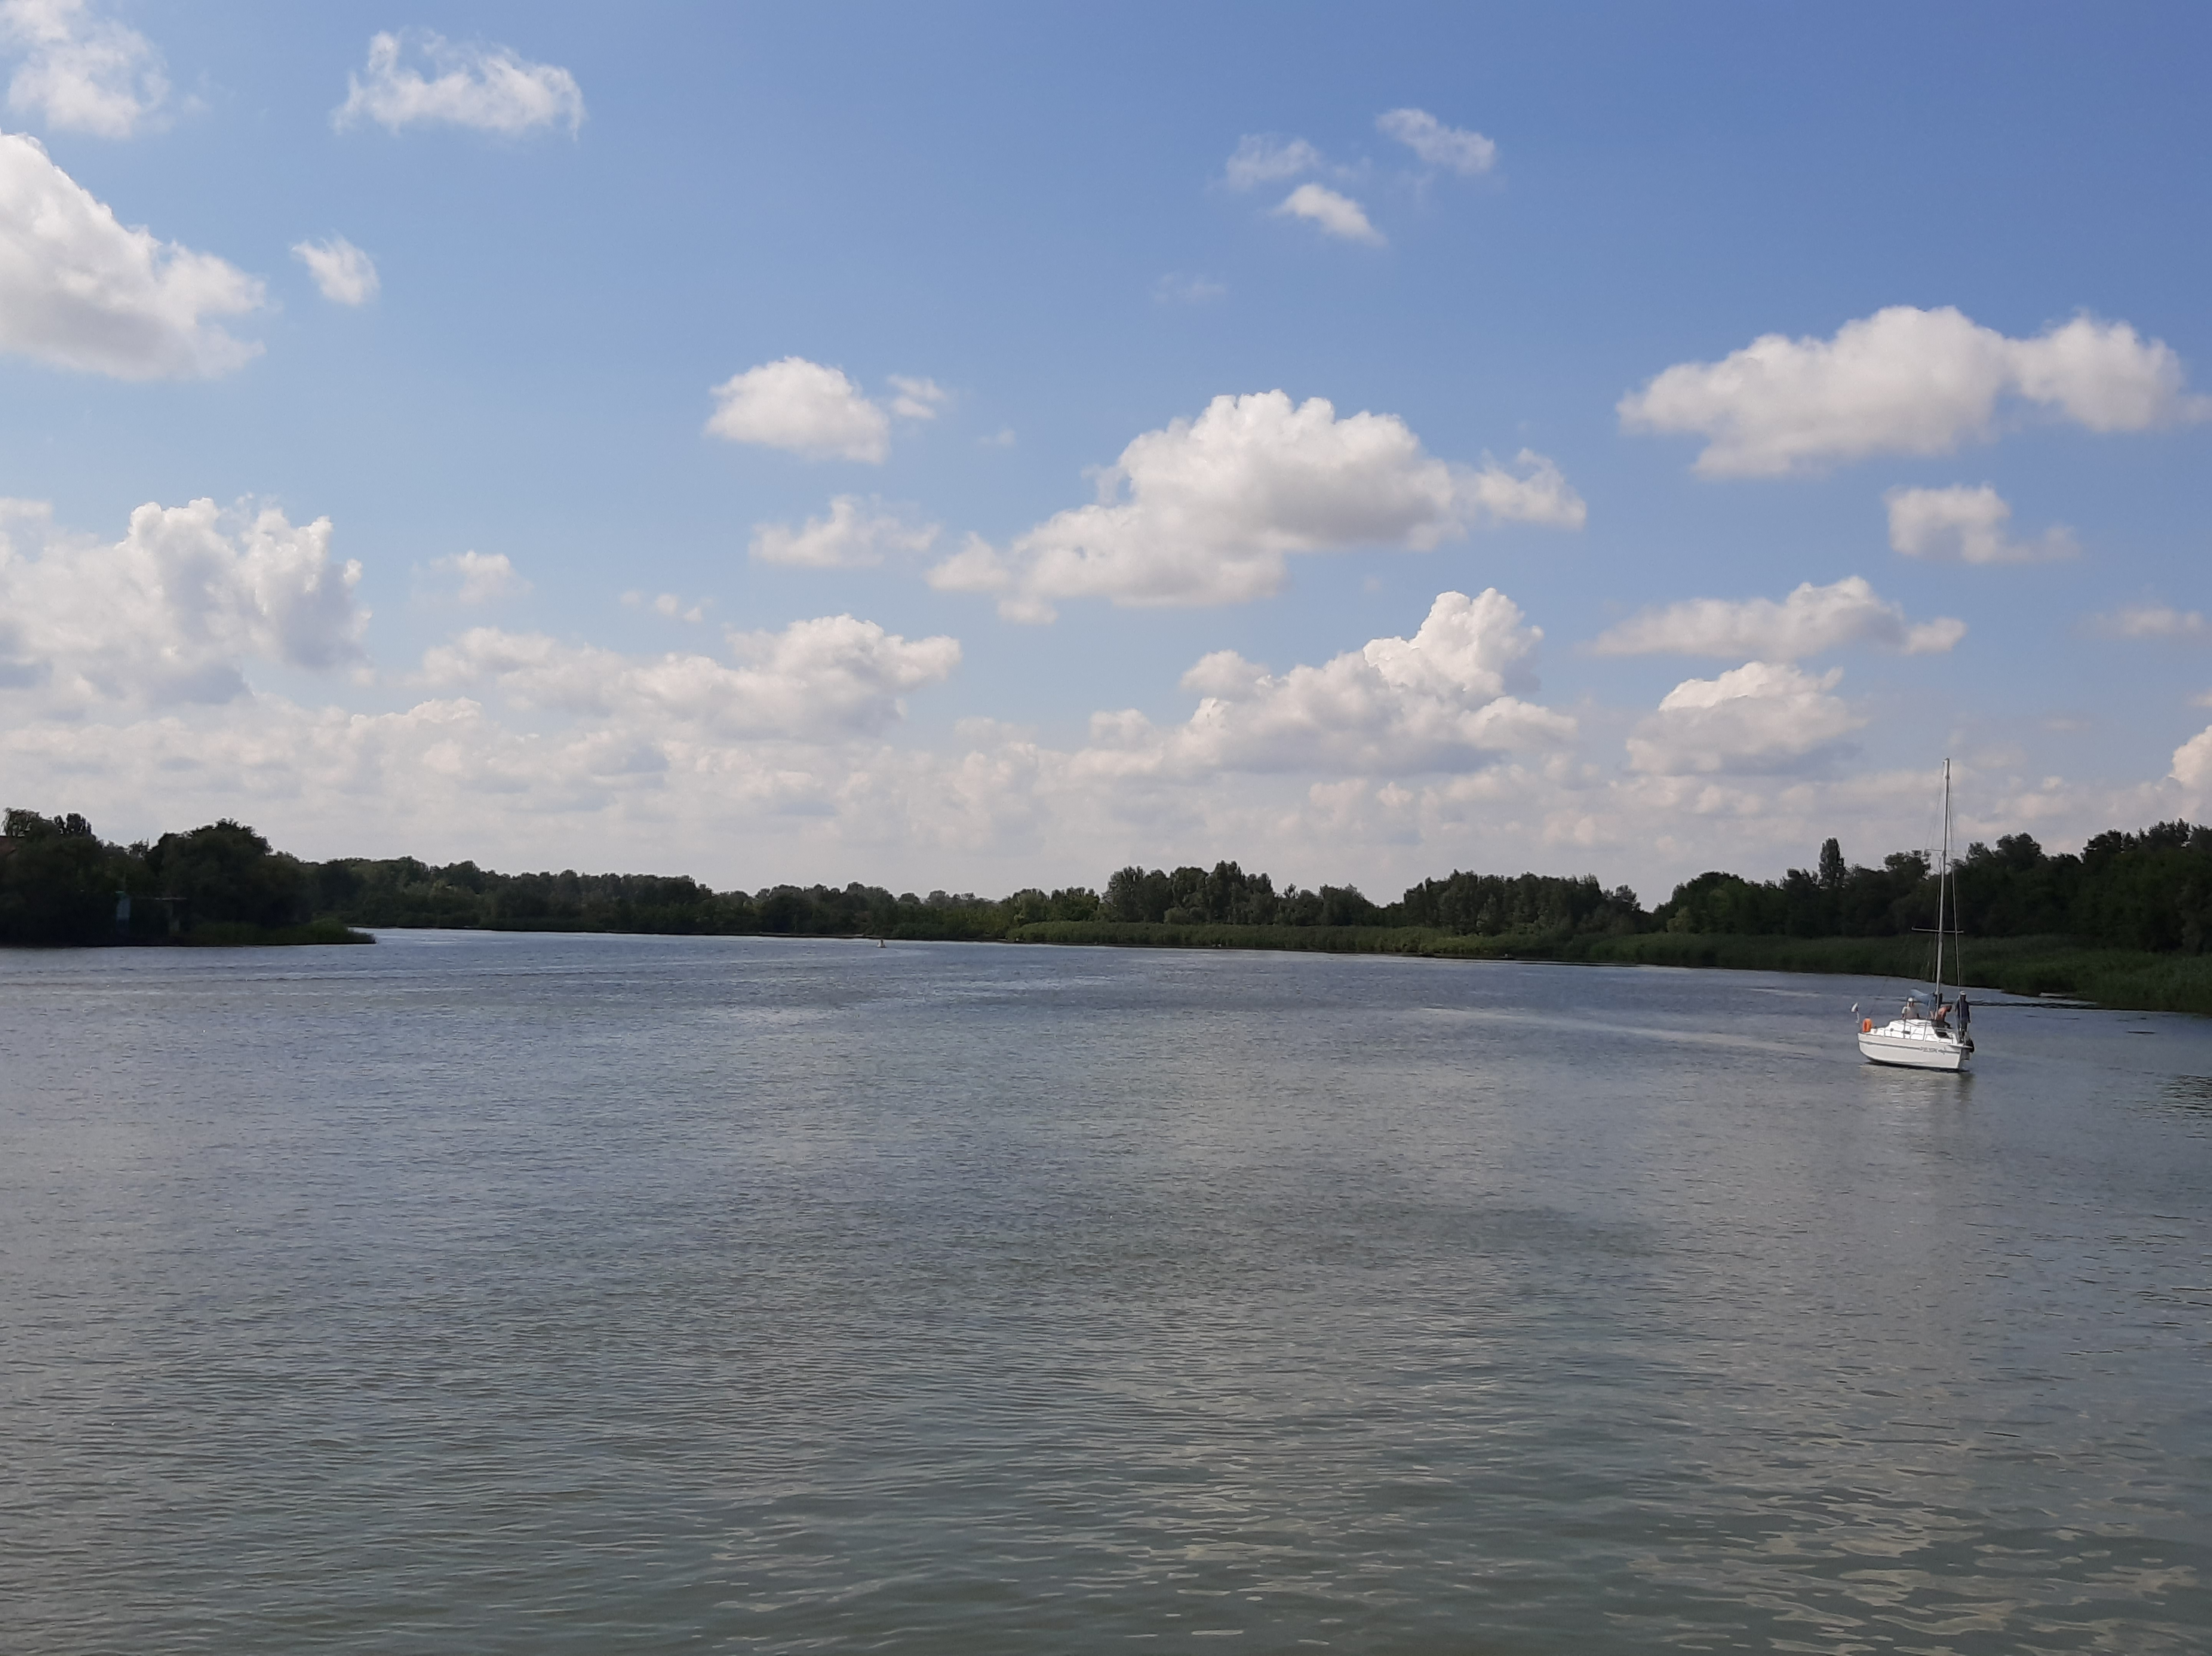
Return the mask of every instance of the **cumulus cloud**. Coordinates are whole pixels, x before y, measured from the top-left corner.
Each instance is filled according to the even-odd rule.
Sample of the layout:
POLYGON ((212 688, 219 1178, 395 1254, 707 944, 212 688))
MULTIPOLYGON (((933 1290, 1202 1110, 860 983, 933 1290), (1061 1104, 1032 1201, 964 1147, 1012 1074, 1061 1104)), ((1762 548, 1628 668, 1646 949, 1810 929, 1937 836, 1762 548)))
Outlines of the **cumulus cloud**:
POLYGON ((780 632, 731 633, 731 661, 678 652, 649 660, 538 635, 477 627, 425 654, 422 675, 428 684, 447 690, 488 680, 514 705, 654 727, 670 721, 728 739, 833 740, 875 734, 903 715, 906 693, 949 677, 962 660, 958 642, 946 636, 909 641, 872 623, 842 615, 794 622, 780 632))
POLYGON ((839 458, 879 464, 889 455, 889 416, 840 370, 794 356, 749 369, 712 388, 718 407, 705 426, 708 433, 734 441, 774 447, 811 458, 839 458))
POLYGON ((361 660, 357 639, 368 616, 353 601, 360 565, 332 560, 329 519, 295 527, 277 508, 224 511, 204 498, 177 508, 149 503, 133 511, 125 539, 113 544, 56 533, 47 508, 34 502, 9 502, 0 512, 0 687, 42 688, 56 703, 222 702, 245 691, 245 666, 256 661, 320 670, 361 660))
POLYGON ((522 59, 508 46, 453 42, 429 30, 410 29, 373 35, 364 73, 349 76, 349 97, 332 113, 332 125, 341 131, 368 119, 396 134, 408 126, 447 125, 515 137, 541 128, 565 125, 574 135, 586 113, 574 76, 564 68, 522 59), (430 76, 406 58, 427 62, 430 76))
POLYGON ((1815 765, 1837 757, 1849 734, 1867 722, 1832 691, 1841 678, 1840 668, 1817 678, 1786 663, 1753 661, 1710 680, 1689 679, 1677 685, 1626 741, 1631 767, 1636 771, 1660 775, 1790 771, 1815 765))
POLYGON ((2074 557, 2080 550, 2070 529, 2056 525, 2033 541, 2016 541, 2005 533, 2012 509, 1990 484, 1978 486, 1955 485, 1941 489, 1894 488, 1886 492, 1891 545, 1898 553, 1914 557, 1981 564, 2018 563, 2055 561, 2074 557))
POLYGON ((1200 417, 1139 435, 1100 476, 1098 501, 1060 513, 1017 538, 1005 555, 975 541, 931 572, 932 583, 944 589, 997 593, 1011 618, 1049 619, 1053 600, 1088 596, 1140 606, 1244 602, 1278 592, 1286 577, 1286 557, 1388 545, 1425 551, 1480 522, 1513 521, 1578 528, 1585 507, 1551 461, 1524 449, 1510 472, 1490 460, 1480 471, 1432 457, 1399 417, 1363 411, 1340 419, 1326 399, 1295 405, 1284 392, 1217 397, 1200 417))
POLYGON ((1947 652, 1966 634, 1965 623, 1951 618, 1916 624, 1908 621, 1900 605, 1881 600, 1863 577, 1851 576, 1822 588, 1803 582, 1783 600, 1698 599, 1648 610, 1604 632, 1589 648, 1601 655, 1680 654, 1788 661, 1856 644, 1908 654, 1947 652))
POLYGON ((809 518, 800 527, 770 522, 756 525, 750 548, 751 557, 764 563, 822 569, 848 569, 878 566, 893 554, 927 552, 940 533, 938 525, 913 523, 892 513, 870 508, 854 495, 834 496, 827 517, 809 518))
POLYGON ((1358 202, 1317 183, 1309 182, 1297 186, 1274 210, 1277 215, 1300 218, 1316 224, 1323 233, 1333 237, 1376 246, 1385 245, 1385 237, 1371 224, 1358 202))
POLYGON ((161 53, 146 37, 114 19, 100 16, 82 0, 0 0, 0 45, 22 58, 9 86, 9 107, 18 115, 40 119, 51 130, 77 131, 123 139, 158 121, 169 92, 161 53))
POLYGON ((1243 136, 1226 165, 1224 180, 1232 189, 1249 190, 1261 185, 1277 182, 1321 167, 1323 157, 1315 147, 1302 138, 1285 138, 1270 133, 1243 136))
POLYGON ((2161 603, 2143 603, 2123 607, 2090 618, 2091 630, 2102 636, 2119 639, 2198 644, 2212 640, 2212 625, 2201 612, 2182 611, 2161 603))
POLYGON ((1377 130, 1407 145, 1423 162, 1471 176, 1487 172, 1496 164, 1497 143, 1480 132, 1446 126, 1427 112, 1411 107, 1389 111, 1376 119, 1377 130))
POLYGON ((112 213, 54 164, 34 137, 0 134, 0 348, 52 364, 130 380, 211 377, 234 371, 261 352, 259 344, 240 341, 209 319, 252 313, 264 302, 264 284, 220 259, 158 240, 144 228, 122 227, 112 213))
POLYGON ((1298 666, 1278 676, 1228 650, 1206 656, 1183 677, 1183 687, 1204 697, 1188 723, 1163 731, 1134 711, 1093 718, 1093 763, 1109 770, 1188 776, 1220 771, 1407 775, 1476 768, 1511 750, 1554 747, 1574 740, 1575 721, 1508 693, 1534 688, 1531 658, 1542 635, 1504 594, 1489 588, 1475 598, 1451 591, 1439 595, 1413 638, 1382 637, 1317 667, 1298 666))
POLYGON ((453 582, 454 601, 465 606, 484 605, 527 594, 532 588, 515 569, 507 554, 481 554, 472 550, 433 560, 431 568, 453 582))
POLYGON ((376 297, 381 284, 372 257, 340 235, 322 241, 306 240, 294 245, 290 251, 307 268, 323 297, 345 306, 360 306, 376 297))
POLYGON ((1778 476, 1811 472, 1878 454, 1950 454, 1963 440, 1988 438, 2007 397, 2103 432, 2137 430, 2204 417, 2212 402, 2184 393, 2180 359, 2162 341, 2143 339, 2131 326, 2080 316, 2032 338, 2013 338, 1973 322, 1954 307, 1926 310, 1900 305, 1845 324, 1832 339, 1765 335, 1718 362, 1677 363, 1620 401, 1617 411, 1626 430, 1703 435, 1708 441, 1694 467, 1707 476, 1778 476))
POLYGON ((2191 795, 2200 800, 2212 795, 2212 727, 2189 740, 2174 752, 2169 776, 2191 795))

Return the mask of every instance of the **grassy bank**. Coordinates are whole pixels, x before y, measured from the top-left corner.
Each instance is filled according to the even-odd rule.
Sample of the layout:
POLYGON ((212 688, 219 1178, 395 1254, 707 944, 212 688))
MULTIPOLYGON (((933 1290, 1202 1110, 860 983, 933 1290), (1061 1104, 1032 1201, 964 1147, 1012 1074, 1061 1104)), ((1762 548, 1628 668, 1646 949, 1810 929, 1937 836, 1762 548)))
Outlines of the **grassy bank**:
POLYGON ((331 918, 322 917, 296 927, 267 928, 233 922, 205 922, 173 941, 182 946, 221 947, 372 944, 376 941, 370 933, 347 926, 331 918))
MULTIPOLYGON (((1917 978, 1926 970, 1926 937, 1805 939, 1665 933, 1565 938, 1459 935, 1416 928, 1312 928, 1057 922, 1032 924, 1010 932, 1011 941, 1048 944, 1192 948, 1233 948, 1733 969, 1917 978)), ((2021 995, 2067 994, 2114 1008, 2212 1014, 2212 955, 2161 954, 2083 947, 2061 937, 1966 940, 1962 978, 1967 985, 2021 995)))

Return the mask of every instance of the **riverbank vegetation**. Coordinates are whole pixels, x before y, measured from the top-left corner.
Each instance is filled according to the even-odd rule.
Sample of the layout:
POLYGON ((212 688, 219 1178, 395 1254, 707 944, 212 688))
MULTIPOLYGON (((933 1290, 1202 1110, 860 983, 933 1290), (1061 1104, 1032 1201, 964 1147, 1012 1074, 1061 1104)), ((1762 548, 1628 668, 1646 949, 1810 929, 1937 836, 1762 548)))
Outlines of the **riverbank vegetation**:
POLYGON ((29 810, 9 809, 0 830, 0 943, 54 945, 114 943, 225 946, 305 943, 368 943, 374 939, 320 909, 309 865, 276 851, 255 831, 229 820, 125 846, 100 841, 86 819, 75 813, 47 817, 29 810))
MULTIPOLYGON (((859 884, 716 891, 687 876, 492 872, 470 861, 434 866, 410 857, 307 861, 276 851, 254 830, 229 819, 125 847, 100 842, 83 817, 9 810, 0 843, 0 942, 56 944, 125 941, 223 943, 368 941, 368 927, 842 937, 1178 947, 1231 947, 1923 977, 1936 922, 1936 883, 1925 852, 1898 851, 1869 866, 1851 865, 1830 838, 1810 868, 1760 882, 1717 870, 1697 875, 1647 911, 1633 891, 1582 877, 1451 873, 1379 904, 1352 886, 1282 886, 1237 864, 1115 871, 1102 888, 1026 889, 997 899, 935 890, 926 896, 859 884)), ((2026 834, 1968 846, 1953 881, 1964 983, 2019 994, 2070 994, 2118 1008, 2212 1012, 2212 827, 2175 822, 2097 835, 2077 854, 2050 855, 2026 834)))

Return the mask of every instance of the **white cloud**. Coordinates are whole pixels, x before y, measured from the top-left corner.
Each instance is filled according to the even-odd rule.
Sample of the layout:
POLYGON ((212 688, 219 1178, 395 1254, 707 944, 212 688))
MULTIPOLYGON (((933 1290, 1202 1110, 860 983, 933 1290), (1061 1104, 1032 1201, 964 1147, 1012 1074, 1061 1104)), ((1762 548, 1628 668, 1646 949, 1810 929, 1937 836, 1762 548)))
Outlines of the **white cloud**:
POLYGON ((1606 631, 1589 648, 1601 655, 1679 654, 1790 661, 1855 644, 1910 654, 1948 652, 1966 634, 1965 623, 1950 618, 1918 624, 1909 623, 1900 605, 1881 600, 1863 577, 1850 576, 1823 588, 1803 582, 1783 600, 1698 599, 1648 610, 1606 631))
POLYGON ((1717 363, 1677 363, 1620 401, 1617 411, 1626 430, 1698 434, 1709 440, 1694 468, 1708 476, 1776 476, 1809 472, 1877 454, 1939 454, 1991 434, 2002 399, 2008 396, 2100 431, 2137 430, 2205 416, 2212 403, 2185 393, 2179 358, 2160 341, 2144 341, 2130 326, 2080 316, 2033 338, 2014 339, 1975 323, 1953 307, 1926 311, 1900 305, 1845 324, 1831 340, 1767 334, 1717 363))
POLYGON ((8 105, 18 115, 40 117, 51 130, 79 131, 121 139, 155 122, 168 96, 161 53, 144 35, 111 18, 98 16, 83 0, 0 0, 0 43, 23 58, 9 86, 8 105))
POLYGON ((1285 139, 1274 135, 1245 135, 1226 165, 1225 181, 1233 189, 1246 190, 1317 169, 1323 164, 1320 151, 1303 138, 1285 139))
POLYGON ((1508 471, 1486 456, 1480 471, 1461 469, 1459 479, 1464 505, 1495 522, 1520 522, 1559 528, 1582 528, 1588 519, 1586 505, 1566 482, 1556 463, 1525 447, 1515 456, 1515 471, 1508 471))
POLYGON ((2178 747, 2173 755, 2169 776, 2194 798, 2200 801, 2212 795, 2212 728, 2209 728, 2178 747))
POLYGON ((525 60, 506 46, 472 43, 455 44, 428 30, 407 29, 373 35, 364 75, 349 75, 349 96, 332 113, 332 125, 341 131, 367 119, 396 134, 406 126, 447 125, 514 137, 538 129, 565 125, 574 135, 586 113, 574 76, 562 67, 525 60), (418 54, 435 73, 433 79, 402 58, 418 54))
POLYGON ((1358 203, 1318 183, 1310 182, 1298 186, 1273 210, 1277 215, 1297 217, 1311 222, 1329 236, 1376 246, 1385 245, 1385 238, 1371 224, 1358 203))
POLYGON ((940 533, 937 525, 915 525, 891 513, 866 510, 859 497, 846 494, 833 498, 827 517, 810 518, 799 528, 775 522, 756 524, 750 548, 751 557, 764 563, 823 569, 848 569, 878 566, 891 554, 927 552, 940 533))
POLYGON ((648 600, 641 592, 632 590, 622 594, 621 601, 624 606, 632 608, 648 607, 656 614, 668 619, 678 620, 695 624, 703 622, 716 601, 712 599, 689 600, 676 594, 663 592, 648 600))
POLYGON ((348 306, 361 306, 377 296, 381 284, 372 257, 340 235, 322 242, 306 240, 294 245, 290 252, 307 266, 322 295, 330 301, 348 306))
POLYGON ((1407 145, 1424 162, 1470 176, 1487 172, 1496 164, 1497 143, 1480 132, 1445 126, 1429 113, 1417 108, 1401 108, 1377 117, 1377 130, 1407 145))
POLYGON ((813 458, 833 457, 879 464, 889 455, 889 417, 841 371, 793 356, 747 370, 711 389, 719 406, 706 425, 708 433, 734 441, 769 447, 813 458))
POLYGON ((1836 756, 1844 738, 1868 721, 1831 692, 1840 679, 1840 668, 1817 678, 1790 665, 1754 661, 1710 680, 1689 679, 1677 685, 1626 741, 1632 770, 1658 775, 1787 771, 1817 764, 1836 756))
POLYGON ((96 702, 222 702, 245 691, 244 667, 253 661, 325 670, 361 660, 357 639, 368 617, 352 600, 360 565, 331 559, 329 519, 295 527, 276 508, 224 512, 205 498, 174 508, 148 503, 132 513, 127 534, 117 544, 56 533, 46 507, 9 501, 0 518, 0 687, 40 688, 53 707, 76 708, 96 702))
MULTIPOLYGON (((462 636, 424 662, 449 685, 402 711, 295 703, 266 688, 205 702, 142 686, 167 659, 178 581, 114 580, 110 565, 48 575, 66 603, 26 602, 23 568, 88 545, 54 534, 42 509, 0 506, 0 612, 14 627, 0 654, 0 769, 18 803, 88 812, 108 835, 127 838, 222 815, 240 816, 301 854, 472 857, 489 866, 642 868, 695 873, 721 886, 860 878, 918 890, 1093 883, 1133 859, 1163 867, 1229 856, 1304 885, 1354 880, 1377 898, 1455 867, 1595 874, 1661 898, 1675 880, 1715 866, 1762 878, 1806 862, 1832 833, 1856 860, 1916 842, 1929 799, 1924 770, 1863 771, 1838 763, 1856 724, 1828 679, 1771 667, 1686 685, 1634 735, 1636 770, 1578 752, 1576 721, 1526 701, 1535 632, 1502 597, 1444 595, 1417 634, 1278 673, 1223 651, 1194 667, 1185 683, 1216 707, 1154 729, 1137 715, 1104 715, 1091 744, 1056 752, 1018 724, 963 720, 953 746, 900 746, 899 701, 957 669, 953 640, 899 640, 867 623, 832 617, 734 640, 732 648, 637 654, 489 628, 462 636), (68 659, 104 656, 141 679, 102 690, 21 645, 26 615, 46 637, 61 620, 85 633, 68 659), (129 607, 159 585, 162 600, 142 614, 129 607)), ((2055 849, 2101 828, 2197 811, 2182 783, 2212 783, 2212 739, 2166 781, 2098 788, 1963 765, 1966 837, 2030 829, 2055 849)), ((1610 748, 1618 715, 1593 706, 1581 721, 1610 748)))
POLYGON ((1978 486, 1956 485, 1938 489, 1893 488, 1883 495, 1888 510, 1889 539, 1893 551, 1909 557, 1980 564, 2017 563, 2056 561, 2075 556, 2080 549, 2070 529, 2054 525, 2035 541, 2010 540, 2004 533, 2012 509, 1990 484, 1978 486))
POLYGON ((1516 749, 1556 747, 1574 740, 1575 721, 1508 693, 1534 688, 1529 664, 1541 634, 1505 596, 1491 588, 1474 599, 1453 591, 1440 594, 1415 636, 1379 638, 1318 667, 1298 666, 1279 676, 1226 650, 1205 657, 1183 678, 1183 687, 1204 697, 1189 721, 1164 732, 1135 711, 1094 716, 1092 766, 1122 774, 1151 773, 1187 776, 1221 771, 1406 775, 1476 768, 1516 749))
POLYGON ((433 560, 431 567, 454 581, 454 601, 465 606, 478 606, 526 594, 532 590, 531 583, 519 575, 506 553, 484 555, 472 550, 433 560))
POLYGON ((1052 600, 1090 596, 1139 606, 1244 602, 1278 592, 1286 577, 1285 557, 1383 545, 1426 550, 1485 520, 1580 527, 1585 508, 1549 460, 1524 449, 1511 472, 1490 461, 1480 471, 1432 457, 1399 417, 1364 412, 1340 419, 1326 399, 1294 405, 1284 392, 1217 397, 1196 420, 1180 419, 1136 438, 1100 477, 1097 502, 1062 512, 1017 538, 1005 556, 976 541, 930 573, 940 589, 999 593, 1009 618, 1049 619, 1052 600))
POLYGON ((474 628, 425 654, 422 676, 434 687, 453 688, 489 680, 518 707, 621 721, 634 731, 649 732, 672 723, 727 739, 832 741, 875 734, 902 716, 905 693, 949 677, 962 660, 959 643, 947 636, 908 641, 874 624, 843 615, 794 622, 780 632, 731 633, 732 662, 696 653, 635 659, 602 648, 489 628, 474 628))
POLYGON ((211 377, 234 371, 261 352, 260 344, 238 340, 208 319, 249 313, 263 304, 264 284, 218 258, 159 240, 144 228, 130 228, 52 162, 39 142, 25 134, 0 135, 0 348, 56 365, 128 380, 211 377))
POLYGON ((2212 642, 2212 625, 2200 612, 2184 612, 2158 602, 2123 606, 2116 611, 2090 618, 2091 629, 2103 636, 2118 639, 2191 643, 2212 642))
POLYGON ((901 417, 932 421, 951 399, 951 394, 929 379, 893 374, 888 378, 895 393, 890 403, 890 413, 901 417))

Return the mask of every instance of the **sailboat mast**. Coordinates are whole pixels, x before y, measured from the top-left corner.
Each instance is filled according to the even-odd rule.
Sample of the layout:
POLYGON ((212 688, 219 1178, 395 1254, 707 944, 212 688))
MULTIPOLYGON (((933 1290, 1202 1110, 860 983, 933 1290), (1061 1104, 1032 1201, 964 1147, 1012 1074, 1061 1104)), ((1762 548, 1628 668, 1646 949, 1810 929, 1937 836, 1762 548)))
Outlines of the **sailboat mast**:
POLYGON ((1943 763, 1943 791, 1941 857, 1939 871, 1936 986, 1937 998, 1940 1002, 1943 977, 1943 949, 1946 928, 1946 903, 1949 870, 1948 839, 1951 823, 1950 779, 1951 764, 1948 756, 1943 763))

